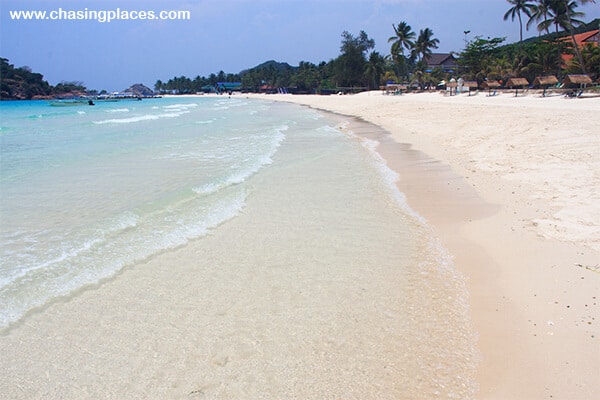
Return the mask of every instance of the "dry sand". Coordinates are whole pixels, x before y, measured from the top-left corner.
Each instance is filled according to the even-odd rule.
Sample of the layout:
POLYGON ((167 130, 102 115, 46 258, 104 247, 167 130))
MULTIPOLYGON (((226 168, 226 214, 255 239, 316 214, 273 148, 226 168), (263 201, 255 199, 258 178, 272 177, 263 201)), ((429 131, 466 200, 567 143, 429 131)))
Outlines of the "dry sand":
POLYGON ((349 96, 303 96, 277 95, 256 97, 292 102, 346 115, 359 117, 382 127, 391 133, 391 138, 381 138, 380 153, 400 175, 398 186, 406 193, 410 205, 431 223, 454 256, 457 268, 467 276, 471 300, 472 318, 478 333, 482 357, 478 373, 481 399, 594 399, 600 394, 598 367, 600 363, 600 194, 600 98, 567 99, 562 97, 543 98, 536 94, 515 98, 511 92, 494 97, 461 95, 450 97, 437 93, 387 96, 377 91, 349 96))

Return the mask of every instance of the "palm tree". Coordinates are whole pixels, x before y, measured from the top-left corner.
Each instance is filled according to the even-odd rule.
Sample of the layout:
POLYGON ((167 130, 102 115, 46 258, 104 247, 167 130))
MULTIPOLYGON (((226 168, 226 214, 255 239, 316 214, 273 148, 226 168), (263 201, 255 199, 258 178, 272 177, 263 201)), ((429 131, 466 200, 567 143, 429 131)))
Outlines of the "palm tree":
POLYGON ((522 20, 521 13, 525 14, 531 18, 531 13, 533 5, 526 0, 507 0, 510 4, 514 5, 504 14, 504 20, 506 21, 510 17, 513 22, 516 16, 518 17, 520 28, 520 43, 523 39, 522 28, 522 20))
POLYGON ((391 53, 394 57, 399 54, 404 55, 404 49, 410 50, 414 45, 413 39, 415 38, 415 34, 412 30, 411 26, 402 20, 397 27, 392 24, 392 25, 396 34, 388 39, 388 43, 392 43, 391 49, 391 53))
POLYGON ((407 61, 404 55, 404 49, 411 50, 414 46, 414 42, 415 34, 412 30, 411 26, 402 20, 397 26, 392 25, 396 34, 388 39, 388 43, 392 42, 391 50, 391 54, 400 75, 404 75, 407 74, 407 61))
POLYGON ((567 68, 570 72, 576 73, 580 73, 585 70, 588 71, 592 78, 593 79, 600 77, 600 47, 589 44, 584 46, 581 50, 583 64, 579 63, 578 59, 573 58, 570 62, 567 68))
POLYGON ((376 89, 379 85, 381 77, 384 71, 385 63, 385 59, 377 52, 372 52, 369 57, 368 61, 365 68, 365 74, 368 80, 370 88, 374 88, 376 89))
POLYGON ((532 5, 531 10, 531 14, 529 20, 526 25, 527 31, 531 25, 535 22, 539 22, 537 26, 538 31, 542 32, 544 29, 548 35, 549 33, 549 25, 545 22, 549 20, 549 16, 553 16, 552 11, 552 3, 556 3, 556 0, 538 0, 536 4, 532 5))
POLYGON ((425 30, 421 30, 413 48, 413 54, 417 56, 419 61, 421 61, 431 55, 433 49, 438 47, 439 40, 433 37, 433 32, 428 28, 423 29, 425 30))
POLYGON ((576 25, 582 24, 582 20, 575 19, 584 16, 584 13, 574 11, 578 4, 576 1, 558 0, 553 0, 550 4, 549 12, 550 18, 542 22, 538 27, 538 29, 547 30, 550 25, 555 25, 555 30, 557 34, 560 28, 567 30, 569 30, 576 25))
POLYGON ((577 57, 581 67, 584 74, 587 74, 586 64, 583 59, 581 52, 575 38, 574 28, 574 24, 576 21, 580 23, 581 21, 574 20, 572 17, 576 14, 585 15, 582 13, 575 13, 574 11, 572 15, 570 11, 577 7, 579 3, 583 5, 590 3, 595 3, 595 0, 584 0, 574 1, 562 0, 565 8, 568 25, 567 27, 570 33, 574 46, 577 57), (572 6, 572 8, 569 7, 572 6))
POLYGON ((524 69, 527 72, 537 75, 544 74, 544 75, 557 73, 560 69, 562 61, 560 48, 555 45, 545 43, 536 49, 531 55, 530 61, 524 69))

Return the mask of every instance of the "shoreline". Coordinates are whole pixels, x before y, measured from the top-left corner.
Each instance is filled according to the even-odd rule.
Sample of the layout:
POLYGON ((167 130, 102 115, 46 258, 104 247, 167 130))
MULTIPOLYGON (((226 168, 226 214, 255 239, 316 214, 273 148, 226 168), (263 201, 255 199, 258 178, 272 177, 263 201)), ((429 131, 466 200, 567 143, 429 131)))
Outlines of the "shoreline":
POLYGON ((374 219, 369 224, 339 226, 338 205, 347 200, 346 188, 375 179, 348 153, 340 153, 336 137, 319 136, 308 146, 304 139, 284 143, 273 168, 266 169, 251 186, 278 190, 257 190, 245 200, 245 211, 210 234, 183 247, 159 254, 120 271, 117 279, 89 287, 33 311, 19 323, 0 335, 6 379, 0 381, 2 391, 15 398, 123 397, 174 398, 190 397, 239 398, 250 392, 318 398, 335 392, 336 397, 433 398, 439 395, 478 399, 591 398, 600 388, 595 378, 600 360, 597 295, 600 291, 599 252, 583 245, 595 245, 594 227, 585 223, 596 215, 600 189, 597 101, 526 98, 444 97, 434 94, 394 96, 367 93, 350 96, 255 95, 256 99, 294 102, 333 114, 326 119, 342 131, 352 132, 353 140, 371 139, 362 146, 376 152, 399 177, 396 184, 421 225, 426 220, 426 238, 433 237, 450 268, 436 268, 440 263, 436 251, 423 251, 433 274, 414 274, 409 297, 400 289, 411 276, 396 273, 413 247, 427 248, 403 235, 403 221, 369 212, 386 212, 388 197, 373 187, 355 200, 352 216, 374 219), (326 173, 328 185, 342 183, 336 191, 321 190, 317 184, 326 173), (562 230, 548 230, 551 217, 562 230), (543 111, 550 122, 540 122, 538 111, 543 111), (265 243, 272 251, 256 251, 265 243), (367 240, 369 251, 359 251, 367 240), (314 229, 324 224, 332 230, 314 229))
POLYGON ((176 249, 165 251, 122 269, 116 278, 84 289, 32 312, 10 332, 0 332, 0 350, 5 379, 0 380, 0 390, 11 398, 300 398, 429 399, 438 397, 471 399, 476 390, 474 375, 476 361, 475 340, 469 317, 464 280, 453 268, 439 268, 440 263, 450 266, 449 254, 419 217, 412 214, 394 187, 392 175, 367 142, 330 128, 339 124, 350 130, 388 136, 381 128, 361 121, 335 116, 292 105, 243 101, 242 124, 247 111, 274 113, 272 124, 243 125, 242 132, 259 133, 290 121, 286 137, 271 158, 271 166, 215 196, 244 192, 243 209, 226 223, 176 249))
POLYGON ((599 195, 600 177, 593 166, 600 166, 600 156, 584 153, 599 140, 593 129, 600 123, 597 111, 600 99, 514 98, 505 94, 496 98, 473 96, 444 97, 436 93, 389 96, 370 92, 351 96, 251 95, 252 98, 291 102, 334 113, 360 118, 390 132, 389 138, 381 138, 377 151, 400 176, 397 185, 407 197, 408 203, 432 225, 455 259, 455 266, 466 278, 471 300, 472 320, 479 338, 478 346, 482 357, 477 373, 481 399, 528 398, 588 399, 600 391, 595 369, 600 361, 600 322, 595 319, 600 306, 596 297, 600 290, 600 250, 593 234, 585 236, 583 231, 571 241, 568 229, 558 230, 565 237, 560 240, 541 230, 552 216, 559 229, 561 221, 568 228, 576 213, 595 215, 594 199, 599 195), (540 186, 563 184, 573 160, 561 158, 562 148, 569 154, 584 159, 592 171, 591 177, 575 165, 572 170, 589 178, 585 185, 555 190, 564 204, 562 211, 540 186), (537 164, 525 168, 527 151, 536 151, 537 164), (581 203, 567 204, 560 194, 569 193, 581 203), (545 151, 542 145, 547 136, 552 149, 545 151), (519 155, 510 153, 516 145, 523 147, 519 155), (563 164, 551 165, 555 156, 563 164), (495 148, 503 144, 508 150, 495 148))

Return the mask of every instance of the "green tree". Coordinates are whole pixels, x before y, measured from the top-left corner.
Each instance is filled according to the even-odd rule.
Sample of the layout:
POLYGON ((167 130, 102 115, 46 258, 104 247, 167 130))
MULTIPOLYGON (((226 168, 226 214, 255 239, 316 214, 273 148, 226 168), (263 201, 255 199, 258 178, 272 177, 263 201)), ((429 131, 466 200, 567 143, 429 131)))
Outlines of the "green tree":
POLYGON ((372 52, 366 65, 365 73, 367 77, 370 89, 376 89, 380 86, 381 76, 383 75, 385 68, 385 61, 384 57, 377 52, 372 52))
POLYGON ((582 13, 578 13, 574 12, 574 8, 581 4, 595 3, 595 0, 586 0, 572 1, 562 0, 562 4, 563 3, 567 21, 567 25, 566 27, 570 34, 573 42, 576 54, 578 60, 583 73, 587 73, 587 69, 581 52, 578 44, 575 39, 574 26, 575 23, 581 24, 581 21, 575 20, 573 17, 577 14, 581 15, 583 18, 584 14, 582 13))
POLYGON ((291 79, 292 85, 298 88, 299 91, 306 93, 313 92, 320 85, 321 79, 319 69, 316 65, 309 62, 301 61, 297 70, 291 79))
POLYGON ((27 66, 16 68, 5 58, 0 58, 0 99, 30 99, 36 96, 47 96, 51 94, 53 88, 47 82, 43 80, 43 75, 34 72, 27 66))
POLYGON ((335 78, 339 86, 361 86, 365 84, 365 76, 364 74, 366 62, 366 53, 375 47, 375 43, 373 39, 369 39, 367 34, 362 30, 356 38, 347 31, 342 32, 341 55, 335 61, 335 78))
POLYGON ((388 43, 392 43, 391 48, 391 55, 396 65, 398 73, 403 76, 408 73, 408 61, 404 54, 404 49, 411 51, 415 45, 414 41, 415 35, 410 25, 403 21, 401 21, 396 27, 392 24, 395 34, 388 39, 388 43))
POLYGON ((583 22, 577 18, 584 17, 584 14, 574 10, 579 6, 576 1, 553 0, 549 4, 549 17, 538 26, 538 29, 548 31, 550 26, 555 25, 555 32, 558 33, 560 28, 568 31, 569 30, 576 25, 579 25, 583 22))
POLYGON ((521 13, 526 15, 531 18, 531 15, 533 4, 525 0, 506 0, 513 6, 504 14, 504 18, 505 22, 509 17, 514 22, 515 16, 518 17, 519 24, 520 30, 520 42, 524 41, 523 40, 523 27, 521 13))
POLYGON ((553 14, 552 7, 552 3, 556 2, 556 0, 539 0, 531 6, 530 11, 530 16, 529 20, 526 25, 527 31, 533 23, 538 23, 537 28, 539 32, 546 31, 546 34, 549 34, 549 26, 547 22, 553 14))
POLYGON ((532 51, 529 52, 530 56, 529 62, 523 70, 535 76, 538 75, 543 75, 556 74, 560 72, 562 61, 560 47, 555 44, 549 43, 542 43, 535 46, 532 51))
POLYGON ((489 64, 492 57, 494 57, 499 46, 506 38, 500 38, 484 39, 477 35, 472 41, 470 41, 464 51, 459 56, 458 62, 467 78, 476 78, 481 71, 485 69, 485 64, 489 64))
POLYGON ((388 38, 388 43, 392 43, 391 50, 392 56, 400 55, 404 55, 404 49, 411 50, 414 46, 414 42, 415 34, 412 30, 411 26, 406 23, 407 22, 401 21, 397 27, 392 24, 395 34, 395 35, 388 38))
POLYGON ((416 56, 420 62, 425 59, 431 55, 433 49, 438 47, 439 41, 437 38, 433 38, 433 33, 430 28, 426 28, 421 30, 413 48, 413 52, 416 56))
POLYGON ((591 75, 592 79, 596 79, 600 77, 600 47, 591 44, 587 44, 581 49, 581 53, 583 64, 577 58, 573 58, 569 63, 567 70, 572 73, 585 73, 591 75))

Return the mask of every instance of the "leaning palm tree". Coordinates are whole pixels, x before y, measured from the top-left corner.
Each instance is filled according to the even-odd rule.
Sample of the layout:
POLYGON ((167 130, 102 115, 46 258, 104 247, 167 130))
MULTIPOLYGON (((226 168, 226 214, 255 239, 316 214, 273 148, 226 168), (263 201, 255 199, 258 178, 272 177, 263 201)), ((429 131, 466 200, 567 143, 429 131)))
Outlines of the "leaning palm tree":
POLYGON ((515 16, 518 17, 520 29, 520 43, 523 39, 523 35, 522 30, 523 30, 521 12, 531 18, 531 15, 533 4, 525 0, 507 0, 510 4, 514 5, 504 14, 504 20, 506 21, 510 17, 513 22, 515 18, 515 16))
POLYGON ((421 29, 418 37, 413 49, 413 54, 417 56, 419 61, 421 61, 431 55, 433 49, 438 47, 439 41, 437 38, 433 38, 433 33, 430 28, 426 28, 422 30, 421 29))
POLYGON ((587 74, 586 64, 583 59, 579 46, 575 38, 574 27, 575 21, 573 17, 576 14, 585 15, 582 13, 571 13, 570 10, 572 10, 580 4, 584 5, 590 3, 595 3, 595 0, 584 0, 574 1, 562 0, 564 4, 565 9, 567 10, 566 15, 568 24, 567 29, 569 30, 576 54, 581 67, 584 74, 587 74), (569 6, 573 6, 570 8, 569 6))
POLYGON ((572 59, 567 67, 567 70, 572 73, 580 73, 584 71, 593 79, 600 77, 600 47, 588 44, 582 47, 581 52, 583 64, 575 58, 572 59))

